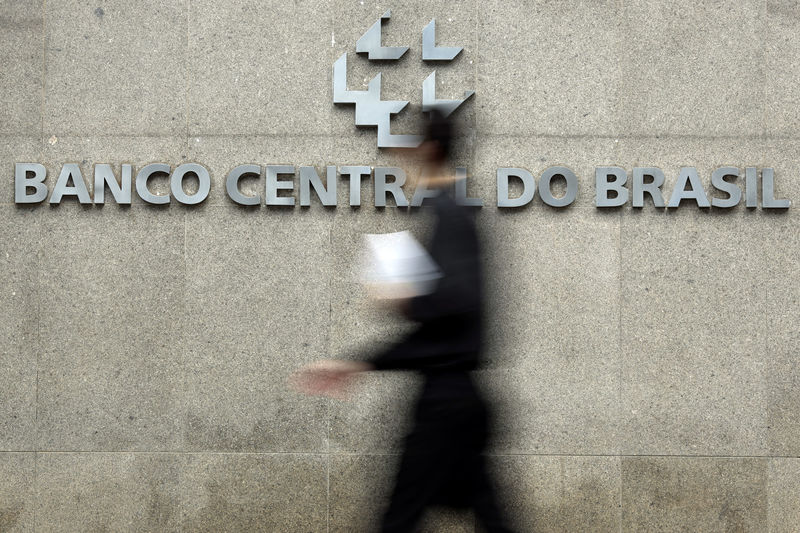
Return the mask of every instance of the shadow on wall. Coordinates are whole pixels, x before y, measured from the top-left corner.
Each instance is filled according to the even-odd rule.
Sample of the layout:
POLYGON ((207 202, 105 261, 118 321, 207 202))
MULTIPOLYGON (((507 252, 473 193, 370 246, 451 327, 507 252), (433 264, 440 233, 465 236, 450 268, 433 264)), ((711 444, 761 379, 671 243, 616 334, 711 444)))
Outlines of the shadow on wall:
MULTIPOLYGON (((208 482, 205 486, 208 496, 206 504, 192 515, 184 518, 181 523, 181 530, 195 532, 246 531, 307 531, 324 530, 326 521, 325 516, 319 516, 316 522, 298 512, 293 516, 279 516, 270 508, 271 502, 261 494, 242 494, 241 488, 244 478, 236 475, 208 482)), ((531 502, 538 497, 536 493, 520 493, 516 490, 507 492, 506 511, 515 531, 535 533, 542 532, 565 532, 586 531, 588 525, 595 532, 614 532, 619 530, 617 508, 607 509, 607 517, 596 505, 602 486, 589 482, 580 484, 574 491, 567 491, 560 501, 549 503, 531 502)), ((468 533, 483 531, 476 523, 472 513, 444 508, 434 508, 427 512, 419 531, 423 533, 445 532, 452 533, 468 533)), ((371 501, 366 503, 361 515, 346 523, 338 521, 335 516, 331 517, 330 532, 376 531, 385 502, 385 494, 373 494, 371 501)), ((166 524, 168 521, 154 522, 155 516, 148 522, 152 525, 166 524)))
MULTIPOLYGON (((608 508, 602 505, 607 496, 604 492, 608 488, 586 480, 570 490, 564 490, 556 501, 541 502, 542 496, 536 492, 522 492, 515 488, 502 490, 508 518, 514 531, 537 533, 572 533, 580 531, 591 531, 597 533, 619 531, 618 507, 608 508)), ((502 479, 502 483, 507 484, 513 483, 514 479, 502 479)))
POLYGON ((24 506, 20 505, 10 508, 0 508, 0 531, 12 531, 15 526, 17 525, 19 518, 24 510, 24 506))
MULTIPOLYGON (((146 518, 141 528, 142 531, 168 531, 174 522, 174 517, 175 503, 172 498, 161 490, 159 483, 150 483, 146 505, 145 514, 146 518)), ((105 531, 113 531, 114 527, 109 529, 106 525, 102 530, 105 531)))
POLYGON ((232 476, 226 478, 209 481, 205 486, 208 496, 206 505, 182 521, 182 529, 186 531, 214 533, 224 531, 279 531, 287 525, 276 524, 271 514, 267 502, 249 501, 246 496, 236 492, 245 482, 243 476, 232 476))

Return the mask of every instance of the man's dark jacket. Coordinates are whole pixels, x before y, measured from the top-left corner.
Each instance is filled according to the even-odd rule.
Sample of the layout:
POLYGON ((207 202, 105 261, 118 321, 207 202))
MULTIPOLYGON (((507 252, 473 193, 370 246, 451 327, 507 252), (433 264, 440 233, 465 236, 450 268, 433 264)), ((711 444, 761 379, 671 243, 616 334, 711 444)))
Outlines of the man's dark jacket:
POLYGON ((406 439, 405 449, 391 502, 384 519, 383 532, 410 531, 418 521, 425 507, 436 504, 473 508, 478 518, 490 532, 509 531, 503 526, 486 472, 482 452, 487 442, 489 419, 488 410, 469 374, 478 367, 482 340, 482 297, 479 243, 472 214, 467 208, 457 205, 449 193, 442 192, 432 199, 437 220, 428 252, 444 274, 433 293, 411 299, 406 313, 408 318, 418 323, 417 328, 403 340, 369 360, 379 370, 411 370, 420 372, 425 379, 416 411, 413 429, 406 439))

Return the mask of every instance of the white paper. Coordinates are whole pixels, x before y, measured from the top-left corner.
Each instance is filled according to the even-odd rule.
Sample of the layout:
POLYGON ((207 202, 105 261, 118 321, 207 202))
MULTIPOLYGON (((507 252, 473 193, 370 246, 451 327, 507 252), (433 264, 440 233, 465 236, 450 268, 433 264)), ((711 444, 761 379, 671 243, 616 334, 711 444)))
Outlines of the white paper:
POLYGON ((408 231, 391 233, 364 235, 365 251, 362 260, 362 281, 368 285, 373 296, 380 298, 406 298, 432 293, 442 275, 438 266, 425 249, 408 231))

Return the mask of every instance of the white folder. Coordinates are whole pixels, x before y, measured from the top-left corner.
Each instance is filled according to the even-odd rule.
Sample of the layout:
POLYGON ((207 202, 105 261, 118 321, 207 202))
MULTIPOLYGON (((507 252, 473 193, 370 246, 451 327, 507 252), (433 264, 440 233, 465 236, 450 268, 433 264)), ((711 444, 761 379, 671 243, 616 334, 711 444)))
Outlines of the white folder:
POLYGON ((364 234, 364 253, 362 257, 362 280, 367 286, 372 296, 378 298, 408 298, 428 294, 435 290, 437 282, 442 276, 441 270, 422 245, 407 231, 379 234, 364 234))

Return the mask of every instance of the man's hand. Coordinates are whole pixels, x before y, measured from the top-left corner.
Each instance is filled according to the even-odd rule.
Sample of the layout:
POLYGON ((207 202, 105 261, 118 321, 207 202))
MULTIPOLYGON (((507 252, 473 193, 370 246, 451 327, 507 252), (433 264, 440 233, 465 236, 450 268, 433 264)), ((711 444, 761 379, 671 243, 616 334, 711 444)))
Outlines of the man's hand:
POLYGON ((343 399, 347 397, 347 393, 352 383, 354 376, 361 372, 372 370, 372 365, 359 361, 331 360, 323 360, 308 365, 295 372, 290 378, 290 382, 293 388, 304 393, 328 396, 334 398, 343 399))

